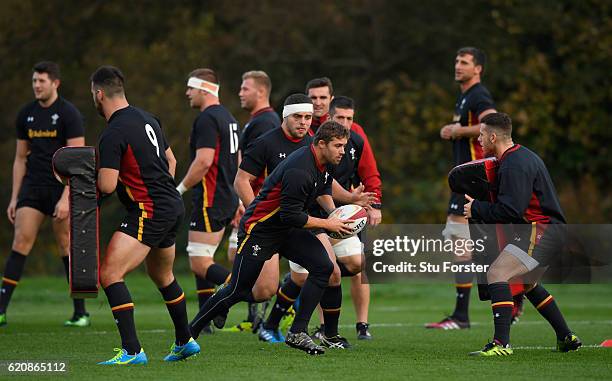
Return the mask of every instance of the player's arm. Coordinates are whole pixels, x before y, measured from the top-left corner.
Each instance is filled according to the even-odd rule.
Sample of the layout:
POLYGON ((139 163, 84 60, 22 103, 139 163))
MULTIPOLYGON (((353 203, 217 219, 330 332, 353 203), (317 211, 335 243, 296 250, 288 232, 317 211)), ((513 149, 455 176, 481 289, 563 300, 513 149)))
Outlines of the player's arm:
POLYGON ((317 202, 328 214, 332 212, 336 207, 332 197, 329 195, 322 195, 318 197, 317 198, 317 202))
MULTIPOLYGON (((295 169, 286 171, 281 181, 281 198, 279 214, 281 222, 289 226, 300 228, 322 228, 331 231, 350 234, 350 230, 346 225, 349 221, 342 221, 336 218, 327 219, 323 219, 310 216, 304 211, 304 201, 313 190, 313 181, 307 173, 300 170, 295 169)), ((329 190, 325 189, 325 193, 329 193, 329 190)))
POLYGON ((213 163, 216 149, 204 147, 196 150, 196 155, 185 176, 177 188, 181 194, 201 181, 206 175, 213 163))
POLYGON ((251 184, 256 181, 259 176, 265 172, 267 151, 266 150, 267 145, 260 139, 257 139, 258 144, 253 145, 249 145, 239 166, 239 168, 234 181, 234 188, 245 207, 249 205, 254 200, 255 196, 251 184))
POLYGON ((97 188, 101 194, 100 199, 114 192, 117 186, 123 154, 127 148, 127 143, 121 133, 116 130, 111 130, 107 128, 102 134, 99 141, 98 148, 99 166, 97 180, 97 188))
POLYGON ((364 186, 359 186, 354 192, 350 192, 345 189, 334 179, 332 183, 332 195, 333 199, 343 204, 354 204, 359 205, 364 207, 376 202, 376 194, 372 192, 364 192, 364 186))
POLYGON ((98 181, 97 185, 99 190, 104 194, 110 194, 114 192, 117 186, 118 181, 119 171, 115 169, 109 168, 100 168, 98 172, 98 181))
POLYGON ((176 168, 177 162, 176 158, 173 153, 173 152, 170 147, 168 147, 165 152, 166 157, 168 162, 169 172, 173 178, 175 178, 174 177, 176 173, 176 168))
POLYGON ((11 197, 7 211, 7 216, 10 222, 14 223, 16 212, 17 199, 26 171, 27 158, 30 147, 30 144, 28 140, 17 139, 15 158, 13 165, 12 182, 12 190, 11 197))
MULTIPOLYGON (((493 100, 489 95, 482 92, 479 92, 469 99, 467 107, 474 115, 477 115, 479 124, 485 116, 496 112, 493 100)), ((450 139, 473 138, 478 138, 480 125, 472 126, 462 126, 457 123, 450 128, 450 139)))
MULTIPOLYGON (((451 133, 451 139, 466 138, 474 138, 479 136, 480 132, 480 125, 472 126, 462 126, 458 124, 453 125, 451 133)), ((480 113, 478 117, 479 123, 487 115, 497 112, 494 108, 488 108, 480 113)))
POLYGON ((494 203, 477 200, 472 200, 467 216, 481 220, 485 223, 507 223, 514 222, 523 218, 524 213, 528 206, 531 198, 532 188, 532 183, 531 176, 520 168, 508 168, 500 172, 500 178, 498 195, 497 199, 494 203))
POLYGON ((253 201, 255 197, 251 183, 255 181, 257 178, 256 176, 242 169, 238 169, 235 179, 234 184, 234 188, 237 194, 246 208, 253 201))
POLYGON ((195 126, 196 138, 194 143, 196 148, 195 157, 183 179, 177 187, 180 194, 182 194, 195 185, 201 182, 208 172, 213 163, 215 154, 216 143, 219 138, 218 125, 212 116, 207 114, 202 114, 196 121, 195 126))

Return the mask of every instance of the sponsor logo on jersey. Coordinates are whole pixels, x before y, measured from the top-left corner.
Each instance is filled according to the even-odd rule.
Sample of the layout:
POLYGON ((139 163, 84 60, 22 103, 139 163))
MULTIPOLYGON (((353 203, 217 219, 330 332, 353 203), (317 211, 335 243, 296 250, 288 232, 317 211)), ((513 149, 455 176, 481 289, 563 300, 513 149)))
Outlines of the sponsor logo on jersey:
POLYGON ((53 138, 57 137, 57 130, 38 130, 28 129, 28 136, 30 139, 33 138, 53 138))

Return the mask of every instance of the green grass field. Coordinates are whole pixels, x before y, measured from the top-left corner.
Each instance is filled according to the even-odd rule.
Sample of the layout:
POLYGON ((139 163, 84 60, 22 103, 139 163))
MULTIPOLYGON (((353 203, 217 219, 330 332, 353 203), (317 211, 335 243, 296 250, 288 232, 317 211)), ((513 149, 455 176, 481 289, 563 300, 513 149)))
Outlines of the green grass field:
MULTIPOLYGON (((500 358, 473 358, 466 355, 470 351, 480 349, 492 335, 489 303, 478 301, 476 295, 472 295, 471 317, 473 326, 470 330, 441 332, 423 329, 423 323, 440 318, 452 308, 454 293, 450 286, 435 284, 399 284, 373 285, 370 318, 374 339, 370 343, 355 340, 353 304, 346 293, 341 322, 341 331, 355 346, 349 351, 328 351, 324 356, 312 357, 282 345, 260 343, 253 334, 220 332, 198 339, 203 351, 196 359, 180 363, 169 364, 162 361, 173 340, 173 329, 160 295, 148 279, 137 273, 129 276, 127 282, 136 305, 136 322, 142 344, 149 358, 149 365, 128 368, 96 366, 96 362, 110 358, 114 347, 119 346, 120 340, 104 294, 87 302, 93 324, 88 328, 64 328, 61 324, 70 313, 71 305, 66 296, 64 280, 58 278, 23 278, 8 311, 8 325, 0 329, 0 360, 68 361, 69 371, 65 374, 53 374, 56 378, 93 379, 190 379, 211 380, 242 379, 262 380, 291 379, 355 380, 456 379, 461 376, 472 379, 609 379, 612 374, 612 348, 597 347, 605 339, 612 339, 612 285, 564 285, 547 287, 557 300, 572 328, 583 340, 585 347, 576 352, 563 354, 554 352, 555 338, 552 330, 531 305, 526 305, 526 312, 519 324, 512 328, 513 356, 500 358)), ((194 316, 197 305, 192 277, 182 275, 179 280, 186 291, 190 318, 194 316)), ((245 314, 245 304, 239 304, 232 310, 228 323, 238 322, 245 314)), ((7 373, 0 375, 0 379, 7 379, 7 373)))

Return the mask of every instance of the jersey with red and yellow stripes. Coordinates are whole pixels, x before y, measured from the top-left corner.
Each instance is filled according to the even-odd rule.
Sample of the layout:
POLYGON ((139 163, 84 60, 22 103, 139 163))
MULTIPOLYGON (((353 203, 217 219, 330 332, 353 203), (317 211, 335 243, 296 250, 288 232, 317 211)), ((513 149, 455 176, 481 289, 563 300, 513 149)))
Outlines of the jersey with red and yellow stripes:
POLYGON ((175 182, 169 171, 168 161, 165 152, 168 148, 168 144, 163 134, 159 120, 147 112, 132 106, 128 106, 113 113, 108 121, 108 126, 101 134, 99 140, 99 167, 119 170, 119 183, 116 191, 120 200, 129 212, 138 212, 141 218, 148 219, 172 219, 184 212, 182 199, 177 191, 175 182))

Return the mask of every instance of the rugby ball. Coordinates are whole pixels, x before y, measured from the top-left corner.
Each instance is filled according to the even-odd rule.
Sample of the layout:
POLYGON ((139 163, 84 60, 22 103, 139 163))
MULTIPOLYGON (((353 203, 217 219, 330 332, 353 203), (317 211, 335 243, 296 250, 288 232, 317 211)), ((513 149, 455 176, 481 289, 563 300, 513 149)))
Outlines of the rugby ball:
POLYGON ((351 230, 351 234, 345 234, 334 232, 328 232, 329 236, 335 239, 343 239, 348 238, 362 231, 367 224, 368 217, 367 212, 364 208, 358 205, 348 204, 337 208, 329 214, 328 218, 335 217, 344 220, 355 220, 348 225, 351 230))

